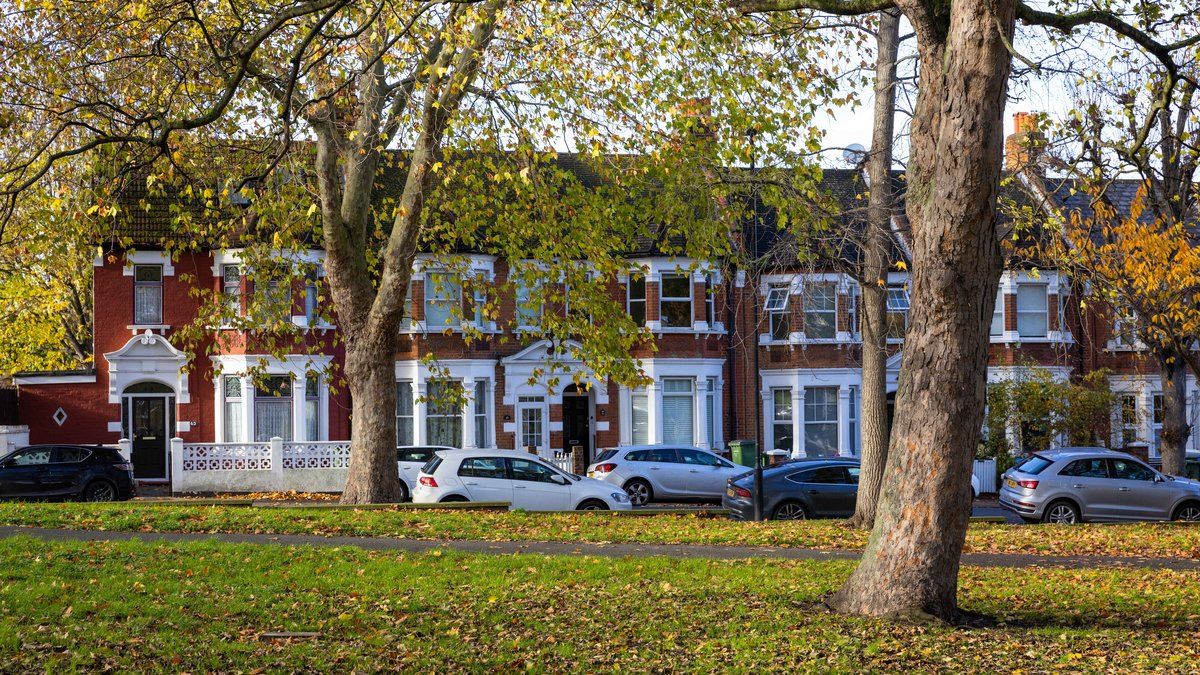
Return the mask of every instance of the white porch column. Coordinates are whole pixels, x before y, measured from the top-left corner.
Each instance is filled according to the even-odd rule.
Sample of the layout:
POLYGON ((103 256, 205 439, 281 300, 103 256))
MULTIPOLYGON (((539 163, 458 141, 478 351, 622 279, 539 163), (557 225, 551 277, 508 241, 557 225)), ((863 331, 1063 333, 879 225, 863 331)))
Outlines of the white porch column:
POLYGON ((252 379, 247 373, 240 376, 242 392, 243 420, 244 427, 240 438, 247 442, 252 442, 256 440, 255 435, 255 406, 254 401, 255 387, 252 379))
POLYGON ((707 379, 702 376, 697 376, 694 380, 693 413, 693 444, 702 448, 709 448, 710 445, 706 436, 707 422, 705 400, 707 379))
POLYGON ((851 411, 850 404, 850 390, 848 385, 840 384, 838 390, 838 456, 853 456, 852 449, 853 445, 851 441, 849 420, 851 411))
POLYGON ((1153 392, 1148 382, 1141 382, 1137 395, 1137 402, 1140 427, 1138 440, 1147 443, 1150 456, 1158 456, 1158 449, 1154 446, 1153 421, 1153 392))
POLYGON ((803 387, 794 387, 792 391, 793 413, 792 419, 793 429, 793 444, 792 453, 795 454, 798 452, 804 455, 807 455, 804 439, 804 407, 805 391, 803 387))
POLYGON ((292 373, 292 438, 296 441, 316 440, 307 438, 307 426, 305 422, 305 372, 292 373))
POLYGON ((618 390, 618 429, 619 437, 618 444, 622 446, 627 446, 632 445, 632 415, 631 392, 627 387, 621 386, 618 390))
POLYGON ((762 414, 763 428, 762 435, 764 447, 759 450, 763 452, 774 447, 775 441, 773 434, 773 420, 774 416, 773 395, 771 388, 764 388, 760 393, 763 416, 762 414))
POLYGON ((413 383, 414 389, 413 440, 414 445, 427 445, 426 430, 426 418, 428 405, 424 398, 427 393, 427 383, 423 380, 419 380, 413 383))
POLYGON ((462 411, 461 411, 463 422, 463 447, 467 449, 477 448, 477 442, 475 436, 474 413, 475 378, 471 377, 465 377, 462 381, 466 396, 464 397, 462 411))
POLYGON ((662 416, 662 407, 661 386, 656 379, 646 387, 647 394, 648 422, 648 436, 650 444, 659 444, 663 443, 663 431, 661 422, 662 416))

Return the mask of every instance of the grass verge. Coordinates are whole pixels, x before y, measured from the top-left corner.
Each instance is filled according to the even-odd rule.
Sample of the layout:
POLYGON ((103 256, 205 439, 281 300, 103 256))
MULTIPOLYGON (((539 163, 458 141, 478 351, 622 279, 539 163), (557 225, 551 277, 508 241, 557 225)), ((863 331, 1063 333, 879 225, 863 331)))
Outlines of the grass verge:
POLYGON ((1195 608, 1200 606, 1200 585, 1195 572, 964 568, 960 596, 963 607, 1001 619, 999 627, 967 630, 908 626, 829 615, 819 607, 820 598, 837 587, 852 568, 844 562, 725 561, 572 557, 468 555, 437 551, 419 554, 205 543, 172 544, 47 542, 19 536, 0 543, 0 670, 50 672, 116 670, 209 671, 382 670, 463 671, 803 671, 898 670, 914 671, 1187 670, 1200 658, 1195 608), (263 641, 263 632, 316 632, 312 639, 263 641))
MULTIPOLYGON (((836 521, 748 523, 695 515, 663 514, 641 518, 627 518, 598 513, 459 512, 436 510, 365 509, 348 511, 313 508, 273 509, 203 505, 97 504, 0 502, 0 525, 101 530, 187 532, 223 532, 371 536, 423 539, 468 539, 498 541, 553 541, 614 543, 687 544, 761 546, 856 550, 865 546, 867 533, 844 528, 836 521)), ((974 522, 969 529, 966 552, 1200 558, 1200 525, 1179 523, 1111 525, 1041 526, 1029 527, 974 522)))

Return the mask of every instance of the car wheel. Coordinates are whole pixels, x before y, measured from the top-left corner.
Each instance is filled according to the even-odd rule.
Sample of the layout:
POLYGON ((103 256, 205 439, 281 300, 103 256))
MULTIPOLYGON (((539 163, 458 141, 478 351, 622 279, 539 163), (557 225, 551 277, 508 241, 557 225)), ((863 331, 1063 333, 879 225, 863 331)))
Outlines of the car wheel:
POLYGON ((649 483, 640 479, 634 479, 625 484, 624 489, 630 499, 633 506, 643 506, 649 503, 653 498, 653 491, 649 483))
POLYGON ((797 502, 788 501, 790 502, 784 502, 776 506, 771 515, 771 520, 806 520, 808 517, 807 511, 803 505, 797 502))
POLYGON ((104 480, 95 480, 86 485, 81 494, 82 500, 86 502, 102 502, 115 501, 116 497, 116 488, 111 482, 104 480))
POLYGON ((1172 518, 1173 521, 1190 522, 1200 522, 1200 503, 1194 502, 1186 502, 1177 508, 1172 518))
POLYGON ((1073 503, 1063 500, 1051 503, 1046 509, 1043 516, 1043 522, 1055 524, 1073 524, 1081 522, 1081 518, 1079 510, 1073 503))
POLYGON ((411 496, 408 488, 405 482, 402 479, 400 482, 400 493, 399 502, 407 502, 411 501, 411 496))
POLYGON ((583 511, 601 511, 610 510, 607 504, 600 500, 594 499, 588 499, 579 504, 576 510, 583 511))

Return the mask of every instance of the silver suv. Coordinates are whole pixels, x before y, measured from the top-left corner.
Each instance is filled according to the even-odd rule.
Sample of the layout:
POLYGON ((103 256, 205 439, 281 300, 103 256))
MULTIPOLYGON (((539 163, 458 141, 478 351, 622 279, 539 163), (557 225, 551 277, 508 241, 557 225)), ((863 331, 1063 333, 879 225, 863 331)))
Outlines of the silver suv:
POLYGON ((1086 521, 1126 521, 1167 520, 1200 521, 1200 481, 1162 475, 1131 455, 1100 448, 1060 448, 1037 453, 1003 474, 999 496, 1001 505, 1015 512, 1028 522, 1071 523, 1086 521))

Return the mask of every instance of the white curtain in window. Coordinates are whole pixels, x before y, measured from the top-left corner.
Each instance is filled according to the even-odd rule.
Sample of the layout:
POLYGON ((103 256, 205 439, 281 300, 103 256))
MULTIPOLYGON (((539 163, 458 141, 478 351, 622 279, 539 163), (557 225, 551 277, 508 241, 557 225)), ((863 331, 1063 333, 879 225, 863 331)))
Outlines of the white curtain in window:
POLYGON ((668 444, 677 444, 690 445, 694 444, 694 407, 692 381, 685 379, 663 379, 663 443, 668 444))
POLYGON ((226 400, 224 407, 224 438, 225 442, 244 442, 244 430, 243 407, 241 400, 226 400))
POLYGON ((403 446, 414 445, 413 434, 414 428, 413 423, 414 405, 413 387, 411 382, 397 382, 397 444, 403 446))
POLYGON ((135 301, 134 324, 139 325, 157 325, 162 323, 162 285, 137 285, 135 289, 135 301))
POLYGON ((487 400, 488 392, 488 384, 485 380, 475 382, 474 404, 475 441, 477 447, 486 448, 491 446, 488 430, 488 404, 487 400))
POLYGON ((285 441, 293 441, 292 428, 292 403, 290 398, 260 398, 255 401, 255 425, 255 442, 269 441, 272 437, 279 437, 285 441))
POLYGON ((632 443, 636 445, 644 445, 649 444, 649 409, 647 391, 643 389, 631 393, 631 419, 632 443))

